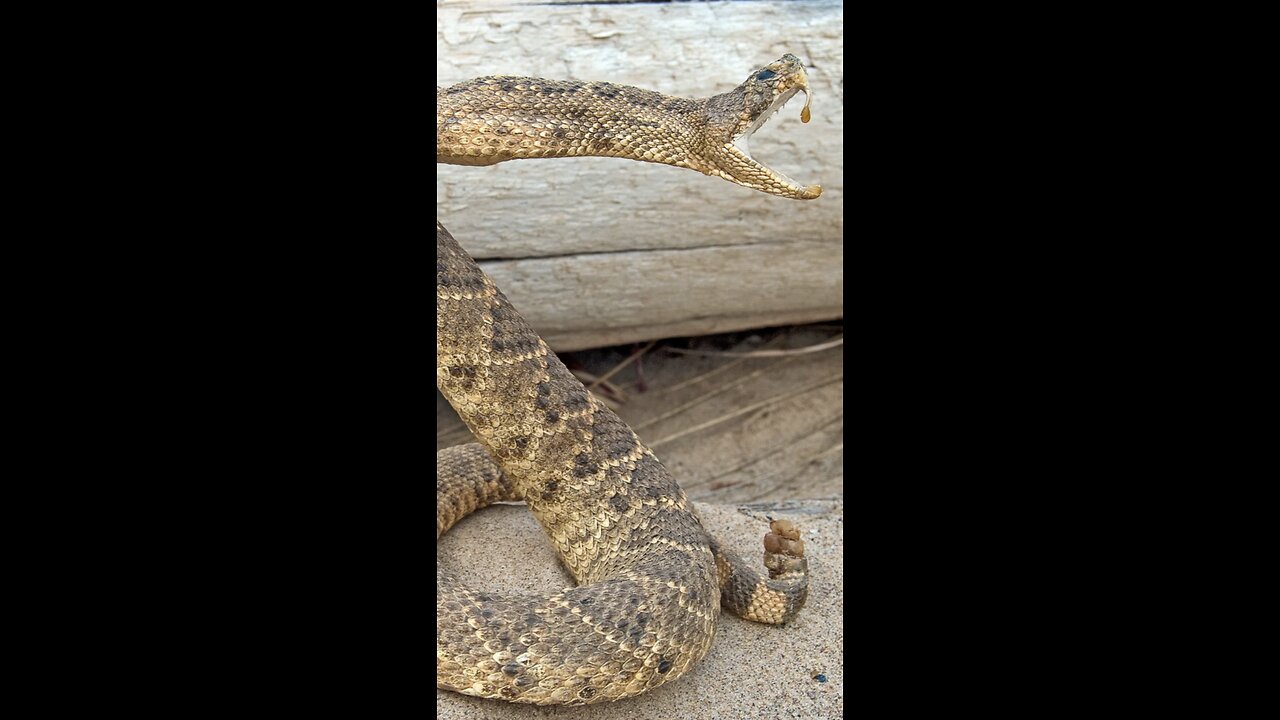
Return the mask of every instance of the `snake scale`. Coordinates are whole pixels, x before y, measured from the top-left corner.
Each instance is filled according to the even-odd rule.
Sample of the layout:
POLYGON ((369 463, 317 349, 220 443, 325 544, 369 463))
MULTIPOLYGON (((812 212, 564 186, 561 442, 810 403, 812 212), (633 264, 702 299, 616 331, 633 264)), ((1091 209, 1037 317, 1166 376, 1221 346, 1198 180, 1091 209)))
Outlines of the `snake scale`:
MULTIPOLYGON (((437 222, 437 386, 480 442, 442 450, 437 455, 437 539, 465 515, 498 500, 525 500, 578 585, 548 596, 507 595, 475 591, 437 568, 437 687, 467 694, 524 703, 578 705, 632 697, 681 676, 708 652, 721 607, 755 622, 782 623, 794 616, 808 597, 808 569, 797 527, 775 519, 764 541, 767 579, 722 546, 703 528, 687 496, 658 459, 613 412, 589 394, 444 228, 437 222)), ((610 156, 686 167, 774 195, 800 199, 818 198, 820 186, 803 186, 753 160, 741 144, 799 90, 807 93, 802 119, 809 120, 807 77, 799 59, 789 55, 754 71, 744 83, 727 93, 695 101, 617 84, 500 76, 479 78, 437 90, 437 163, 484 165, 521 158, 610 156)))

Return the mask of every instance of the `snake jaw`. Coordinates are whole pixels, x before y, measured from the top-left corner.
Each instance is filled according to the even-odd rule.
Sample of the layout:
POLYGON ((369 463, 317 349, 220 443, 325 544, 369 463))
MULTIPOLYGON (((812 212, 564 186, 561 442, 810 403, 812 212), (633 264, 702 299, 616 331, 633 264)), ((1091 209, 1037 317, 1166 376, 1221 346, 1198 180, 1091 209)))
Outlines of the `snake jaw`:
MULTIPOLYGON (((746 139, 756 132, 774 115, 798 92, 803 88, 796 86, 787 89, 775 95, 772 101, 766 110, 758 115, 755 119, 742 133, 741 139, 746 139)), ((806 97, 805 109, 801 116, 807 115, 809 103, 809 91, 804 89, 806 97)))
POLYGON ((759 163, 734 144, 725 144, 715 158, 715 169, 707 174, 713 174, 740 185, 784 198, 805 200, 818 198, 822 192, 821 185, 803 186, 787 176, 759 163))
POLYGON ((789 54, 779 60, 755 71, 745 82, 733 91, 711 99, 709 107, 713 114, 720 108, 735 107, 736 116, 726 129, 731 139, 717 154, 716 165, 712 173, 741 185, 779 196, 794 199, 814 199, 821 195, 822 189, 819 185, 805 186, 755 160, 750 153, 750 138, 798 92, 804 91, 805 102, 800 114, 801 120, 806 123, 810 120, 811 94, 805 71, 798 58, 789 54))

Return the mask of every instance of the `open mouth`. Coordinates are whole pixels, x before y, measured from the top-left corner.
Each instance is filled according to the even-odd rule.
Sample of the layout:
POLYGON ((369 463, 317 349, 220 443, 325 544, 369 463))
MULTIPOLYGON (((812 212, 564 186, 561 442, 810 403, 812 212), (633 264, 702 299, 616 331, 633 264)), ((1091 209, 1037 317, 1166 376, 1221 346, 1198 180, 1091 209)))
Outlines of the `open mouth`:
POLYGON ((767 109, 763 112, 733 141, 733 145, 749 160, 759 165, 788 187, 790 194, 805 199, 817 198, 821 191, 820 186, 806 186, 801 183, 753 158, 750 151, 750 138, 774 115, 782 109, 791 98, 801 91, 805 92, 805 102, 800 114, 802 122, 808 123, 810 119, 810 95, 807 87, 796 85, 780 93, 774 98, 767 109))

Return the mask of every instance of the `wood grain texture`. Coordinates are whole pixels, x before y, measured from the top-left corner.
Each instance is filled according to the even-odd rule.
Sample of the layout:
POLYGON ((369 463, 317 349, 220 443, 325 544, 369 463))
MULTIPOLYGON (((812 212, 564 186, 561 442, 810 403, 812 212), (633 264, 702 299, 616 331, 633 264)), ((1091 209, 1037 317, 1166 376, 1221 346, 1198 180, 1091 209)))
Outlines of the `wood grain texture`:
POLYGON ((437 214, 554 349, 566 350, 632 341, 830 319, 843 316, 843 12, 840 2, 540 5, 464 2, 437 3, 437 82, 441 86, 492 73, 620 82, 688 97, 701 97, 733 89, 754 68, 792 52, 805 60, 814 94, 812 123, 799 123, 800 99, 795 100, 752 138, 752 155, 800 181, 821 183, 824 196, 808 203, 775 198, 694 172, 607 157, 508 162, 492 167, 437 166, 437 214))

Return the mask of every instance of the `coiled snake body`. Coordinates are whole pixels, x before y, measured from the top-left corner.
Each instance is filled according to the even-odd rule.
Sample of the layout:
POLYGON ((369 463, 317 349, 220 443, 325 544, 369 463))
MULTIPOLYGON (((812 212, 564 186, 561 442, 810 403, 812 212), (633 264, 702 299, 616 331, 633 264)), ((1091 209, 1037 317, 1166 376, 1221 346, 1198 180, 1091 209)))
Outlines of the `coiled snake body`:
MULTIPOLYGON (((654 455, 614 413, 585 391, 445 228, 437 221, 437 385, 480 442, 440 451, 437 457, 437 538, 466 514, 498 500, 524 499, 579 585, 547 597, 502 595, 472 591, 450 574, 437 570, 437 686, 467 694, 527 703, 576 705, 635 696, 682 675, 708 652, 720 607, 757 622, 782 623, 799 611, 807 596, 807 567, 797 528, 776 520, 764 541, 769 580, 723 548, 704 530, 684 492, 654 455)), ((755 161, 738 145, 799 90, 809 91, 799 59, 789 55, 756 71, 731 93, 693 101, 615 84, 487 76, 437 91, 437 160, 443 163, 484 165, 525 157, 612 156, 686 167, 786 198, 815 199, 822 189, 803 186, 755 161)))

